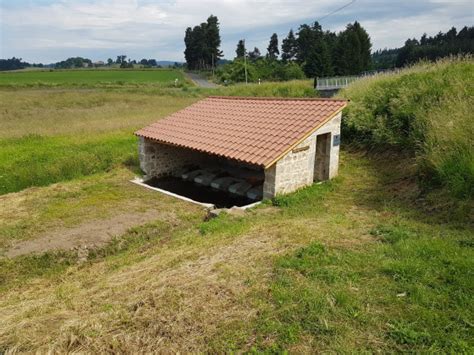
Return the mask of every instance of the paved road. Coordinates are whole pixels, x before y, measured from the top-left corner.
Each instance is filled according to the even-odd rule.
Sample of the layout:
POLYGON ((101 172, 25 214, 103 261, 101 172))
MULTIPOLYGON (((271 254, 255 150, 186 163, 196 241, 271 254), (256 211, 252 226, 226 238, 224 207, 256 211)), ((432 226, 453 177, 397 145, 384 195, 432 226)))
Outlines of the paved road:
POLYGON ((200 76, 201 75, 195 73, 187 72, 187 76, 194 82, 195 82, 197 86, 205 88, 217 88, 218 86, 217 84, 210 82, 204 78, 200 76))

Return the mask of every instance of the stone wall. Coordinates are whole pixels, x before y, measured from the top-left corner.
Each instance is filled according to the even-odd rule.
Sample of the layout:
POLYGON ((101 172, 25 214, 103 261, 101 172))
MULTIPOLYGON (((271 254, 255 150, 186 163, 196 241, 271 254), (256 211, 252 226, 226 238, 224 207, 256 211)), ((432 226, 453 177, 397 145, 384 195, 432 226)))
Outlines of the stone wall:
POLYGON ((317 136, 322 134, 331 133, 329 160, 329 178, 335 177, 338 171, 339 149, 339 145, 334 146, 334 139, 336 135, 340 135, 341 114, 339 114, 332 119, 299 144, 273 165, 265 170, 264 198, 271 198, 277 195, 292 192, 302 187, 312 184, 315 177, 314 173, 316 145, 317 136))
POLYGON ((158 177, 172 174, 184 166, 188 165, 222 167, 226 166, 230 171, 234 167, 244 168, 259 171, 263 171, 259 167, 250 165, 209 154, 203 153, 190 149, 178 147, 160 143, 143 137, 139 137, 139 145, 138 143, 140 167, 145 174, 144 179, 149 179, 153 177, 158 177))
POLYGON ((196 151, 159 143, 139 136, 139 158, 141 170, 147 175, 143 176, 145 180, 153 177, 157 177, 171 174, 182 167, 189 164, 201 164, 205 161, 212 160, 211 156, 196 151))

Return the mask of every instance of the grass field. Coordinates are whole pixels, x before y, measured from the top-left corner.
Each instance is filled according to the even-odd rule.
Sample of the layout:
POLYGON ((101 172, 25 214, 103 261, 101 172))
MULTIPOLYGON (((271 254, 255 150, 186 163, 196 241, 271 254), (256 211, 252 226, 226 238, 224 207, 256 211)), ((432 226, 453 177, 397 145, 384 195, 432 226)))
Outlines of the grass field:
POLYGON ((100 217, 106 224, 108 216, 119 211, 143 208, 158 208, 157 221, 134 229, 107 246, 89 254, 86 261, 79 262, 76 252, 51 253, 36 257, 27 256, 1 260, 0 343, 4 349, 100 352, 112 348, 116 351, 160 350, 191 351, 255 350, 326 351, 415 351, 472 352, 473 282, 472 230, 465 226, 452 224, 436 215, 427 215, 417 210, 415 180, 406 175, 406 161, 386 156, 381 158, 348 151, 343 154, 341 176, 333 182, 314 186, 238 217, 224 216, 208 222, 202 222, 204 212, 191 205, 125 183, 133 174, 125 170, 92 176, 86 179, 4 196, 2 202, 10 207, 2 229, 10 242, 19 238, 33 239, 44 230, 62 228, 100 217))
POLYGON ((18 191, 29 186, 39 186, 110 170, 115 166, 136 161, 136 139, 133 134, 135 130, 194 102, 196 98, 158 96, 142 93, 127 93, 119 92, 63 90, 16 90, 8 92, 3 90, 0 105, 2 128, 0 135, 0 172, 0 193, 18 191))
POLYGON ((137 86, 175 86, 174 79, 178 79, 179 85, 183 85, 186 81, 182 72, 177 70, 167 69, 141 70, 132 69, 122 70, 104 70, 96 69, 92 70, 82 69, 80 70, 25 71, 19 71, 10 73, 6 72, 0 73, 0 87, 67 87, 104 87, 137 86))
POLYGON ((206 212, 197 206, 130 184, 137 171, 135 129, 183 107, 208 94, 247 95, 311 96, 311 81, 299 82, 232 87, 209 90, 142 86, 138 88, 1 88, 0 93, 0 177, 2 192, 0 200, 0 352, 227 352, 231 351, 312 353, 317 352, 411 352, 472 353, 474 349, 474 278, 473 221, 468 210, 456 211, 435 192, 425 192, 419 185, 418 158, 408 152, 371 150, 343 145, 339 178, 269 201, 239 217, 225 214, 205 222, 206 212), (92 237, 98 229, 112 233, 118 220, 133 220, 147 217, 95 249, 77 248, 34 255, 3 257, 21 243, 41 243, 51 237, 67 235, 73 230, 92 237))

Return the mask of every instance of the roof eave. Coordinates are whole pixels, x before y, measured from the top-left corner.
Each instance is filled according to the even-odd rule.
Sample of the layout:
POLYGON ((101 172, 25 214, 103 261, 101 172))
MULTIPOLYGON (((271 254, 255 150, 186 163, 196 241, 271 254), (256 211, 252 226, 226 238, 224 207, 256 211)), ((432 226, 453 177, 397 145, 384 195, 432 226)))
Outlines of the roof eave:
POLYGON ((301 138, 291 145, 283 152, 280 154, 275 158, 264 164, 264 169, 267 169, 271 167, 298 145, 310 136, 325 124, 331 120, 340 113, 341 113, 343 109, 347 106, 347 101, 342 107, 329 116, 328 117, 327 119, 323 121, 314 128, 312 129, 301 138))

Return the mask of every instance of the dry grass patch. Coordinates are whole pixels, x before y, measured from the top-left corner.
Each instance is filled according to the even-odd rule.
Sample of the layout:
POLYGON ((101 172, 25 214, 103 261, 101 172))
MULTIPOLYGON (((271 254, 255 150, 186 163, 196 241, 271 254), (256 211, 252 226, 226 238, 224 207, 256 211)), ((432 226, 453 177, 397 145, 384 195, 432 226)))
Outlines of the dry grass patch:
MULTIPOLYGON (((94 230, 96 224, 104 223, 100 229, 107 233, 106 224, 108 220, 112 223, 115 216, 120 215, 124 216, 136 214, 137 217, 154 211, 155 219, 162 219, 169 220, 170 216, 180 216, 191 213, 202 213, 199 208, 176 199, 142 188, 128 181, 134 177, 134 173, 124 167, 107 173, 99 174, 70 182, 54 184, 47 187, 33 188, 27 189, 17 193, 13 193, 0 196, 0 251, 4 251, 19 241, 32 240, 39 238, 50 238, 55 235, 70 234, 71 228, 81 229, 81 226, 90 232, 94 230)), ((150 214, 148 220, 154 218, 150 214)))
POLYGON ((47 136, 71 134, 97 134, 105 132, 120 130, 132 131, 185 107, 196 101, 196 98, 188 97, 173 97, 136 92, 93 90, 72 90, 2 90, 0 104, 0 122, 2 126, 0 138, 22 137, 27 134, 34 134, 47 136))

